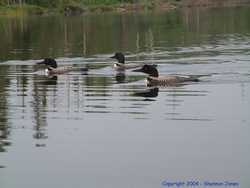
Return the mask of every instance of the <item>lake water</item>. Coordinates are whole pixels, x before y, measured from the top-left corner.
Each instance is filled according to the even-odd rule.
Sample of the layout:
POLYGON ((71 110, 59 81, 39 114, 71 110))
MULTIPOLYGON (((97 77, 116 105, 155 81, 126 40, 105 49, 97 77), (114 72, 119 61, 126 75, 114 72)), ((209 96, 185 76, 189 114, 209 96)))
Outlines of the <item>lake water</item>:
MULTIPOLYGON (((101 14, 76 17, 51 16, 14 18, 10 17, 0 17, 0 187, 5 188, 40 188, 49 187, 54 188, 83 187, 124 188, 133 187, 138 188, 177 187, 177 184, 167 184, 168 182, 199 181, 199 187, 226 187, 225 180, 234 184, 230 186, 245 188, 250 187, 250 138, 250 11, 249 7, 238 8, 196 9, 186 9, 164 13, 155 13, 101 14), (112 69, 113 61, 109 57, 117 51, 125 52, 127 63, 157 63, 160 74, 206 75, 198 82, 176 87, 147 88, 144 83, 145 74, 128 71, 119 74, 112 69), (45 57, 55 57, 59 65, 73 65, 79 68, 88 66, 89 70, 87 74, 77 71, 51 78, 44 75, 41 69, 36 63, 45 57)), ((188 187, 186 183, 183 187, 188 187)))

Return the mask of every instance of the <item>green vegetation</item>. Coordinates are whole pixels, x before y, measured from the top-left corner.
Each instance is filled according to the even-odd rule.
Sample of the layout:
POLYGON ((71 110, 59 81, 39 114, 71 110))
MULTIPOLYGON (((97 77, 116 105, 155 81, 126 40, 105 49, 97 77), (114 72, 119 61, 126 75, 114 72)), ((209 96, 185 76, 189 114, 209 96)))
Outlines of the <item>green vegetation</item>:
POLYGON ((17 15, 15 16, 26 14, 43 14, 47 12, 48 11, 44 8, 36 5, 21 5, 23 6, 15 5, 11 5, 7 6, 0 6, 0 15, 8 15, 12 16, 17 15))
POLYGON ((21 5, 25 4, 34 5, 45 7, 54 7, 63 6, 69 4, 83 4, 87 5, 92 4, 90 5, 97 4, 106 4, 125 3, 133 3, 141 1, 144 1, 142 0, 0 0, 0 5, 21 5))
POLYGON ((6 14, 10 15, 15 14, 17 15, 22 14, 42 14, 50 12, 61 12, 67 14, 77 14, 82 13, 86 11, 105 11, 120 10, 120 11, 144 9, 150 9, 158 3, 167 3, 174 0, 0 0, 0 14, 6 14), (140 6, 134 6, 138 4, 140 6))

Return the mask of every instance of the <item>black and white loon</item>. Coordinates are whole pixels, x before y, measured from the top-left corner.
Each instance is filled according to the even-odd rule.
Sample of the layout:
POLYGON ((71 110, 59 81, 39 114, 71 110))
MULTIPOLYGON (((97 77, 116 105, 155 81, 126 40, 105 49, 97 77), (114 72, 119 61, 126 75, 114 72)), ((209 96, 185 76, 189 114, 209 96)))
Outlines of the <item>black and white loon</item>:
POLYGON ((118 71, 123 71, 127 69, 132 69, 137 68, 143 66, 140 64, 125 64, 125 56, 120 52, 118 52, 113 55, 115 56, 109 57, 117 60, 118 62, 113 65, 114 69, 118 71))
MULTIPOLYGON (((50 75, 54 75, 63 74, 67 73, 71 71, 76 70, 76 69, 72 67, 74 66, 68 66, 58 67, 56 60, 51 58, 46 58, 41 62, 36 63, 38 64, 42 64, 47 66, 47 68, 45 70, 46 74, 50 75)), ((89 69, 85 68, 82 68, 78 70, 84 71, 86 71, 89 69)))
POLYGON ((135 72, 141 72, 145 73, 149 75, 146 79, 146 85, 149 86, 171 86, 180 84, 184 82, 196 82, 200 80, 198 78, 201 76, 176 76, 172 75, 166 76, 159 76, 158 70, 154 67, 156 66, 148 65, 143 65, 142 68, 133 70, 135 72))

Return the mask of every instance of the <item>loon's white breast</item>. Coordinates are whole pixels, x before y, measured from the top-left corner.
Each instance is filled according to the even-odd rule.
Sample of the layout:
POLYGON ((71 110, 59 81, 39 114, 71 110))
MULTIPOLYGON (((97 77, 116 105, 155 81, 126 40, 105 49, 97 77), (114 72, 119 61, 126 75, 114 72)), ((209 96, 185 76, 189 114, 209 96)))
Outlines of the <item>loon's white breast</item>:
POLYGON ((49 74, 49 69, 47 67, 45 70, 45 75, 49 75, 50 73, 49 74))

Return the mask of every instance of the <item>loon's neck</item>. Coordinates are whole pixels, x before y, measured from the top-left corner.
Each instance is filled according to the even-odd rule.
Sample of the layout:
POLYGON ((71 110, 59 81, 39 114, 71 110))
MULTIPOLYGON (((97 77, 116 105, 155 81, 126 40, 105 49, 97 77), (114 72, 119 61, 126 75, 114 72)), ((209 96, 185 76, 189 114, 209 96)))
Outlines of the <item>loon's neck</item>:
POLYGON ((123 64, 125 64, 125 60, 121 59, 118 59, 118 63, 123 64))
POLYGON ((158 71, 156 69, 150 73, 149 74, 150 77, 154 77, 158 78, 159 76, 158 71))

